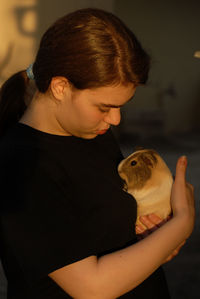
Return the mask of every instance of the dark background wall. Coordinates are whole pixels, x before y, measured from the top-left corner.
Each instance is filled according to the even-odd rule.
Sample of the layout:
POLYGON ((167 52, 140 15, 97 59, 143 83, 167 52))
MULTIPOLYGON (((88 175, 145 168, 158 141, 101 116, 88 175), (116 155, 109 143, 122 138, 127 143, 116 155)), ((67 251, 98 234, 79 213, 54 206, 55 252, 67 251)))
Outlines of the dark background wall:
POLYGON ((151 113, 159 120, 159 113, 163 119, 163 133, 168 134, 176 132, 184 132, 199 129, 200 127, 200 59, 194 58, 194 52, 200 49, 200 40, 199 36, 200 20, 199 14, 200 8, 200 1, 196 0, 187 1, 175 0, 161 1, 163 0, 150 0, 130 1, 116 0, 114 8, 115 13, 124 20, 127 24, 136 34, 145 48, 150 54, 152 58, 152 67, 148 84, 146 88, 140 88, 132 105, 134 112, 129 109, 127 115, 129 122, 134 119, 138 118, 140 114, 146 113, 150 122, 151 113))

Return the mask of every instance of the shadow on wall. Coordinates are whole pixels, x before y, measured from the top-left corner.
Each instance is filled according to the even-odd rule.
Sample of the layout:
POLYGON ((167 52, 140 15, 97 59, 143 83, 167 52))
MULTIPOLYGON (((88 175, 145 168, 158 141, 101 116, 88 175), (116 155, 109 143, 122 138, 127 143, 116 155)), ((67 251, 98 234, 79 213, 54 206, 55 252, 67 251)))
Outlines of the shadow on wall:
POLYGON ((3 76, 3 73, 5 69, 9 64, 10 63, 14 48, 14 44, 12 43, 11 42, 8 46, 5 56, 5 58, 4 56, 2 60, 1 58, 0 65, 0 82, 2 82, 7 79, 3 76))
POLYGON ((39 43, 41 37, 45 30, 58 18, 68 13, 77 9, 89 7, 98 7, 103 9, 112 11, 114 0, 101 1, 99 0, 77 0, 75 1, 71 0, 65 1, 67 0, 9 0, 11 1, 2 0, 1 3, 0 17, 1 21, 0 33, 1 37, 0 54, 0 85, 12 74, 27 67, 34 59, 39 43))
POLYGON ((37 11, 36 0, 18 1, 10 0, 12 1, 2 1, 0 14, 1 22, 0 32, 2 41, 0 47, 0 83, 2 83, 11 75, 16 72, 25 68, 33 58, 33 54, 35 50, 35 42, 37 34, 37 11))
POLYGON ((38 26, 35 28, 29 26, 31 18, 34 14, 35 19, 36 18, 37 12, 37 7, 36 5, 34 6, 23 6, 15 7, 13 12, 16 20, 16 25, 18 32, 22 35, 35 39, 37 35, 37 28, 38 26))

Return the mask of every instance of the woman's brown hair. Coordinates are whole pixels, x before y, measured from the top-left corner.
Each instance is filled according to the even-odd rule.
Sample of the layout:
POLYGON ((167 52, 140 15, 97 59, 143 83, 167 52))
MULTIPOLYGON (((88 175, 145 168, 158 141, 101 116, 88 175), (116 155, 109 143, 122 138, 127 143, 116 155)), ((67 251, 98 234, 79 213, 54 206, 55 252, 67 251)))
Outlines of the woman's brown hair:
MULTIPOLYGON (((122 21, 111 13, 98 9, 80 9, 57 20, 44 34, 41 40, 40 46, 33 67, 33 72, 36 86, 39 91, 43 93, 47 91, 52 78, 56 76, 63 76, 67 78, 74 87, 78 89, 95 88, 112 85, 132 83, 136 85, 143 84, 147 81, 149 68, 149 56, 142 48, 139 42, 131 30, 130 31, 122 21)), ((26 109, 25 100, 26 87, 29 82, 25 70, 14 75, 3 84, 0 93, 0 136, 9 127, 20 119, 26 109)))

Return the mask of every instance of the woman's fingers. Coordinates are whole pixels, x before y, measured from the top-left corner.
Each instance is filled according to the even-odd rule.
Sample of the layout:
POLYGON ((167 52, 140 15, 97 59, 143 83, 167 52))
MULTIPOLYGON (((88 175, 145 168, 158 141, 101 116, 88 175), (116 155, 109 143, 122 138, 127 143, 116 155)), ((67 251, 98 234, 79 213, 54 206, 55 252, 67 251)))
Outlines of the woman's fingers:
POLYGON ((159 227, 168 220, 164 220, 157 215, 155 214, 148 214, 150 215, 141 216, 140 219, 141 223, 148 229, 158 228, 159 227))
MULTIPOLYGON (((172 189, 171 203, 172 203, 173 214, 175 214, 178 212, 180 213, 182 211, 189 213, 194 212, 189 208, 193 206, 194 206, 194 198, 193 191, 194 189, 192 185, 186 182, 185 176, 186 172, 187 164, 187 159, 184 155, 178 159, 176 167, 176 174, 174 183, 172 189)), ((191 213, 191 217, 193 216, 191 213)))
POLYGON ((176 199, 175 205, 177 201, 177 199, 181 199, 184 196, 186 184, 186 179, 185 179, 187 164, 187 158, 184 156, 183 156, 179 158, 176 165, 176 173, 174 183, 172 187, 172 209, 173 207, 174 199, 176 199))
POLYGON ((191 192, 193 195, 194 191, 194 186, 191 184, 187 182, 186 181, 186 186, 190 193, 191 192))
POLYGON ((140 217, 139 219, 141 223, 142 224, 138 223, 136 226, 136 234, 140 235, 140 239, 145 237, 157 229, 164 223, 168 220, 167 219, 165 220, 161 219, 158 215, 154 214, 148 214, 150 215, 145 215, 140 217))
POLYGON ((186 242, 187 241, 184 241, 171 253, 172 254, 168 256, 163 263, 163 264, 168 262, 172 260, 175 256, 177 256, 179 252, 182 247, 186 242))
POLYGON ((146 229, 141 225, 139 224, 137 225, 136 226, 136 234, 140 234, 144 233, 146 229))
POLYGON ((187 165, 187 159, 184 155, 178 159, 176 167, 176 174, 174 183, 172 187, 171 198, 171 204, 173 212, 173 217, 179 216, 179 219, 183 219, 181 220, 188 224, 187 225, 184 231, 185 233, 185 238, 189 237, 193 229, 194 225, 195 214, 194 203, 194 196, 193 187, 191 184, 187 183, 185 177, 187 165))
POLYGON ((181 156, 178 160, 176 166, 176 172, 175 181, 178 181, 180 183, 185 183, 186 170, 187 166, 187 157, 185 156, 181 156))
POLYGON ((158 216, 159 215, 154 214, 150 214, 149 216, 148 214, 148 219, 157 226, 159 227, 167 221, 167 219, 163 219, 158 216))
POLYGON ((144 215, 146 216, 142 216, 139 218, 141 223, 148 229, 149 229, 149 230, 154 228, 155 227, 155 223, 152 222, 148 215, 144 215))

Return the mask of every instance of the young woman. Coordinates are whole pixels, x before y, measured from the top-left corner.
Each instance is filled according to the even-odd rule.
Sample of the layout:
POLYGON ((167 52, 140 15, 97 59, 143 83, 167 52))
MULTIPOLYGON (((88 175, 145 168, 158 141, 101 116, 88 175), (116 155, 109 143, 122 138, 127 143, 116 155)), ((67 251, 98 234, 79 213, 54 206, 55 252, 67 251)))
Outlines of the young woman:
MULTIPOLYGON (((138 85, 146 83, 149 67, 149 58, 132 32, 116 17, 110 13, 96 9, 83 9, 63 17, 47 30, 43 37, 33 66, 12 76, 1 88, 0 109, 0 178, 1 200, 0 224, 1 232, 1 258, 8 281, 8 299, 85 298, 89 299, 130 298, 170 298, 161 266, 190 235, 194 224, 193 188, 185 180, 186 158, 182 157, 178 160, 175 180, 171 198, 173 217, 150 235, 138 242, 135 229, 136 209, 136 202, 129 194, 123 191, 122 184, 117 172, 117 166, 122 156, 109 127, 120 124, 120 107, 132 98, 138 85), (29 104, 26 96, 28 87, 34 81, 37 90, 29 104)), ((161 220, 155 215, 147 215, 142 220, 148 229, 158 227, 161 220)))

